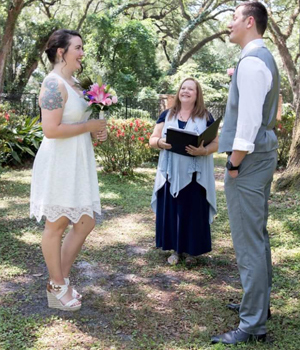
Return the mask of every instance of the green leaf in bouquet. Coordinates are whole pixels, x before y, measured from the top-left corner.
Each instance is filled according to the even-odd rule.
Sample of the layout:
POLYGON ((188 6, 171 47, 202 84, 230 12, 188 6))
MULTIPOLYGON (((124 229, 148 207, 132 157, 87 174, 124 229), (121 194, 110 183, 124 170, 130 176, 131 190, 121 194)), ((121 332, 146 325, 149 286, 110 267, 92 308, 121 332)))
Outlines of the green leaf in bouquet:
POLYGON ((110 84, 108 84, 105 89, 105 91, 107 94, 110 90, 110 84))
POLYGON ((99 86, 100 87, 101 87, 103 83, 102 82, 102 77, 101 76, 97 76, 97 79, 96 80, 99 86))

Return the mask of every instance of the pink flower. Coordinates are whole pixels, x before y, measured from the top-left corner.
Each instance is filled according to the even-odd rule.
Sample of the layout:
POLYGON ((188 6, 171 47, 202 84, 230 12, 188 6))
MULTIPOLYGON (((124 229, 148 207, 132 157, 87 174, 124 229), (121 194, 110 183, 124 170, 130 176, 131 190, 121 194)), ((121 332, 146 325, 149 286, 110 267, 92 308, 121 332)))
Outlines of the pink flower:
POLYGON ((135 138, 134 134, 133 136, 132 134, 131 139, 134 140, 135 138))
POLYGON ((106 97, 105 102, 104 104, 108 106, 110 106, 112 104, 112 100, 109 98, 107 98, 106 97))
MULTIPOLYGON (((90 105, 94 103, 101 103, 104 105, 108 104, 107 103, 108 98, 110 95, 110 94, 105 92, 106 85, 103 84, 100 88, 97 82, 91 86, 91 90, 86 93, 89 97, 90 95, 91 101, 89 102, 89 106, 90 105)), ((112 101, 109 98, 110 102, 112 101)))
POLYGON ((10 118, 10 115, 6 112, 4 116, 4 117, 8 122, 10 118))
POLYGON ((96 147, 97 145, 98 147, 98 143, 96 142, 92 144, 96 147))
POLYGON ((118 102, 118 100, 117 96, 112 96, 112 103, 114 103, 114 104, 118 102))
POLYGON ((227 74, 231 77, 234 73, 235 69, 233 68, 228 68, 227 70, 227 74))

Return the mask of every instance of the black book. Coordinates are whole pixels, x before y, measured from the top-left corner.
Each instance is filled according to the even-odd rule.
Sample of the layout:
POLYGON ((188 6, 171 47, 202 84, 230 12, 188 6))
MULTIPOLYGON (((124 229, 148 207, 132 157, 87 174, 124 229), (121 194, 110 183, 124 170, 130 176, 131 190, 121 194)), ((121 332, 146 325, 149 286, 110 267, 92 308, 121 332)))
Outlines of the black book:
POLYGON ((189 156, 193 156, 186 152, 185 147, 191 145, 198 148, 204 139, 204 146, 208 145, 211 142, 215 139, 218 133, 218 129, 222 118, 219 118, 215 121, 203 132, 200 135, 195 132, 187 131, 183 129, 179 129, 172 127, 167 127, 166 142, 172 145, 172 147, 169 151, 177 153, 182 155, 189 156))

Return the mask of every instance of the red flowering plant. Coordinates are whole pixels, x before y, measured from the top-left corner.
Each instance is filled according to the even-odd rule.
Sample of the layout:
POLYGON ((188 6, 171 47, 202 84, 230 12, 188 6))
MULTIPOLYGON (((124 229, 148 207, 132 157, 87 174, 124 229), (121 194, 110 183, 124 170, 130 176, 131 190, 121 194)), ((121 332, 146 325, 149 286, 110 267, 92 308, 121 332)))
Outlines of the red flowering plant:
POLYGON ((96 142, 94 144, 95 148, 95 152, 99 157, 104 171, 109 172, 116 171, 123 175, 133 175, 133 170, 144 162, 151 159, 155 153, 149 146, 149 139, 154 127, 155 122, 148 119, 118 119, 112 118, 107 121, 108 138, 106 142, 101 144, 96 142))
POLYGON ((34 157, 36 152, 43 137, 41 125, 38 122, 39 117, 32 118, 21 115, 7 103, 3 104, 0 104, 0 164, 8 164, 12 162, 17 163, 21 163, 29 157, 34 157))

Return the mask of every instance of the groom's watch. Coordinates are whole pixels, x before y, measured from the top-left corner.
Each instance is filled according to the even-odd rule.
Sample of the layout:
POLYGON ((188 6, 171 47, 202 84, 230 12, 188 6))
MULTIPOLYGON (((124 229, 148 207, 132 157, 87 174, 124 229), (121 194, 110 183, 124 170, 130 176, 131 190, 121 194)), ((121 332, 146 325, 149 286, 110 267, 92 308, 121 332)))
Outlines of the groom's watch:
POLYGON ((235 170, 239 170, 239 166, 233 166, 233 163, 232 165, 231 161, 228 160, 226 164, 226 168, 230 171, 235 170))

